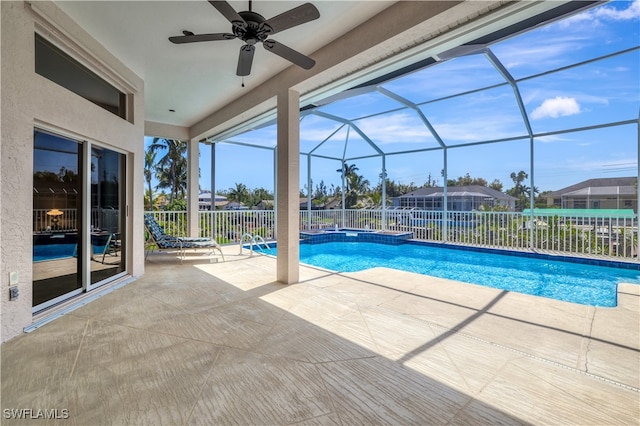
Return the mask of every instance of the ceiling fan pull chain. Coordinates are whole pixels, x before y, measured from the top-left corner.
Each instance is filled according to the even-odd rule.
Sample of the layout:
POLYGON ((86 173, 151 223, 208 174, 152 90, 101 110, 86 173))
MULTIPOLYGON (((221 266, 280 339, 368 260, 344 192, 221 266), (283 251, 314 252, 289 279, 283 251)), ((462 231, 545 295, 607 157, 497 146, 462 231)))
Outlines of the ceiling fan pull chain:
POLYGON ((242 76, 242 82, 241 87, 245 88, 243 87, 245 87, 244 80, 244 76, 242 76))

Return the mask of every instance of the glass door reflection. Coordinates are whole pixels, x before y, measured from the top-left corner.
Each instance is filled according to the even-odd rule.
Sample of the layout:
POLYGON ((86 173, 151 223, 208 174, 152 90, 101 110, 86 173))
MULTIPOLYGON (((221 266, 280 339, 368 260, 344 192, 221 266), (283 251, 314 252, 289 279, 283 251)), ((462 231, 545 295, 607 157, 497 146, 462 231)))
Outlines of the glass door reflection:
POLYGON ((124 242, 124 222, 125 218, 124 209, 124 185, 125 155, 105 148, 93 147, 91 153, 90 236, 91 245, 90 280, 91 285, 103 282, 125 271, 124 242))
POLYGON ((81 267, 82 263, 82 250, 78 249, 81 241, 82 171, 82 153, 83 145, 76 141, 40 131, 34 132, 33 215, 33 282, 32 305, 37 310, 51 305, 82 291, 81 267))

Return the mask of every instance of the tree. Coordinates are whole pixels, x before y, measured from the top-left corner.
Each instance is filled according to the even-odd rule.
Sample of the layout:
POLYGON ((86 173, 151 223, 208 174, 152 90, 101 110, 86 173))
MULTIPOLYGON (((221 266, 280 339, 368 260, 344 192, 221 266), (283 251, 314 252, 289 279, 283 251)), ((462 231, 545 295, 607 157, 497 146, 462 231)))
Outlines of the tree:
POLYGON ((156 171, 156 176, 159 181, 158 188, 170 188, 170 204, 177 197, 186 193, 187 179, 187 162, 186 158, 187 146, 187 142, 173 139, 155 138, 149 148, 153 152, 160 151, 167 151, 158 161, 156 171))
POLYGON ((374 208, 381 208, 382 206, 382 194, 379 192, 375 192, 375 191, 371 193, 370 192, 369 197, 374 208))
MULTIPOLYGON (((385 183, 386 185, 386 191, 387 197, 395 197, 399 196, 404 195, 419 188, 412 182, 408 184, 399 184, 394 181, 387 178, 385 183)), ((381 192, 382 184, 378 184, 374 190, 374 191, 381 192)))
POLYGON ((261 202, 259 201, 266 200, 273 200, 274 196, 269 191, 264 188, 258 188, 251 191, 250 192, 250 206, 254 206, 261 202))
POLYGON ((328 190, 323 180, 321 180, 319 184, 316 185, 316 189, 313 198, 317 199, 322 200, 326 199, 328 195, 328 190))
POLYGON ((153 175, 155 168, 156 156, 156 152, 149 149, 145 152, 144 167, 144 178, 147 184, 148 198, 149 205, 148 203, 149 210, 154 210, 152 181, 153 175))
MULTIPOLYGON (((514 183, 514 187, 506 191, 507 194, 512 196, 518 199, 516 203, 516 208, 521 211, 525 209, 528 205, 531 194, 531 188, 523 184, 524 180, 528 179, 528 174, 522 170, 517 173, 513 172, 510 175, 510 176, 514 183)), ((533 190, 534 195, 539 192, 538 188, 534 187, 533 190)))
POLYGON ((348 179, 348 185, 347 185, 349 193, 355 198, 356 204, 357 202, 357 197, 364 194, 369 191, 370 182, 361 175, 355 174, 357 173, 352 173, 348 179))
POLYGON ((164 210, 169 211, 185 211, 187 210, 187 206, 186 201, 185 199, 177 199, 165 205, 164 210))
POLYGON ((469 173, 464 174, 466 175, 460 177, 456 180, 447 180, 447 186, 467 186, 472 185, 487 186, 487 182, 486 179, 480 177, 478 178, 472 178, 469 173))
POLYGON ((490 185, 489 184, 489 188, 491 188, 501 192, 503 191, 503 183, 498 179, 494 179, 490 185))
POLYGON ((427 178, 427 180, 423 186, 423 187, 428 188, 435 187, 438 185, 438 181, 434 178, 432 176, 430 172, 427 178))
POLYGON ((244 184, 240 183, 236 183, 236 188, 230 188, 228 192, 228 200, 245 204, 249 201, 250 195, 248 188, 244 184))
POLYGON ((358 169, 355 164, 349 165, 345 162, 344 161, 341 169, 337 169, 336 171, 342 174, 345 178, 346 179, 350 175, 356 172, 358 169))

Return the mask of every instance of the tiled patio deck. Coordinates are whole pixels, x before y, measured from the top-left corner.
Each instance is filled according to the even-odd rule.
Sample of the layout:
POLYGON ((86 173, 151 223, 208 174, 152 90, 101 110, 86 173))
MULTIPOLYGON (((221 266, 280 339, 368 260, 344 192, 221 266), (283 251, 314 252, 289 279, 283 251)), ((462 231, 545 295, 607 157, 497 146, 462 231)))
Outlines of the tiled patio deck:
POLYGON ((621 285, 618 308, 594 308, 379 268, 359 273, 335 274, 302 266, 300 284, 286 286, 275 282, 275 258, 239 256, 237 247, 225 247, 226 263, 188 260, 182 265, 167 254, 151 254, 144 277, 34 331, 2 345, 2 424, 58 424, 73 425, 116 424, 180 425, 187 424, 329 424, 342 425, 365 424, 594 424, 640 424, 640 293, 635 285, 621 285), (56 410, 62 419, 56 421, 7 419, 10 409, 56 410))

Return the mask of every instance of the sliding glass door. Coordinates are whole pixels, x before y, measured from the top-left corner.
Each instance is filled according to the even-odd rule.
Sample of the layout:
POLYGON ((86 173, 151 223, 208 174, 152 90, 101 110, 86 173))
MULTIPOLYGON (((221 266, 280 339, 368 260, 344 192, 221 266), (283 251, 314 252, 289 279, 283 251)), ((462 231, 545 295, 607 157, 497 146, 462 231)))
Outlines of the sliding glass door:
POLYGON ((37 129, 34 133, 33 209, 33 304, 35 313, 76 295, 99 286, 125 274, 125 223, 126 218, 125 189, 125 155, 89 142, 75 140, 37 129))
POLYGON ((125 270, 124 255, 124 222, 125 217, 124 210, 124 155, 105 148, 91 147, 91 180, 90 201, 91 215, 90 238, 91 242, 90 285, 100 284, 125 270))
POLYGON ((82 273, 83 251, 78 249, 78 244, 82 239, 82 171, 82 145, 76 141, 37 130, 34 135, 33 205, 33 306, 45 307, 58 302, 69 296, 80 293, 82 288, 82 273))

